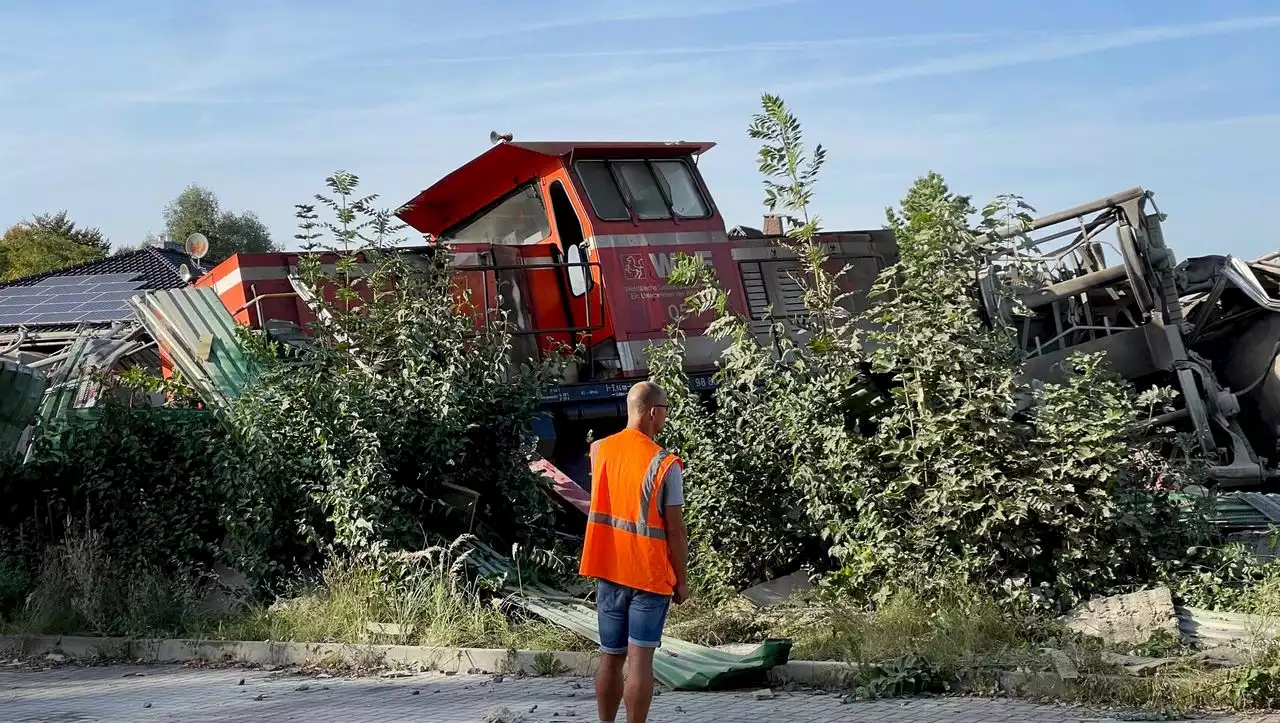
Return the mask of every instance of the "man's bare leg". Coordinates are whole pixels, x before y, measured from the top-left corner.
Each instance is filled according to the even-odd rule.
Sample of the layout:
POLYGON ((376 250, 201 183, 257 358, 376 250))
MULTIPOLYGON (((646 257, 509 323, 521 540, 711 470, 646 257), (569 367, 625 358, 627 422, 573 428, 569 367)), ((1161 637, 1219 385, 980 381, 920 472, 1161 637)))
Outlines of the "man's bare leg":
POLYGON ((627 723, 646 723, 652 699, 654 686, 653 663, 655 649, 631 645, 628 650, 629 668, 626 676, 624 697, 627 715, 627 723))
POLYGON ((618 655, 602 654, 595 681, 596 696, 599 720, 603 722, 611 722, 616 720, 618 711, 623 698, 624 690, 623 670, 626 656, 618 655))

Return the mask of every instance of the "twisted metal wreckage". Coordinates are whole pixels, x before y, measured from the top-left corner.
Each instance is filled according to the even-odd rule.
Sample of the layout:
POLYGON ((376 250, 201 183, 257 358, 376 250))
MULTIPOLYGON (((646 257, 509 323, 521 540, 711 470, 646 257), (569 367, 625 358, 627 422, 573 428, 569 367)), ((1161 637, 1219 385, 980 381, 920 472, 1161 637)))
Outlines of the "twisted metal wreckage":
MULTIPOLYGON (((977 281, 978 296, 987 319, 1000 318, 1018 328, 1025 377, 1047 382, 1062 378, 1062 364, 1072 353, 1105 351, 1115 370, 1138 386, 1166 385, 1180 391, 1175 411, 1152 418, 1149 423, 1189 432, 1218 487, 1262 490, 1280 473, 1280 284, 1280 251, 1248 262, 1229 256, 1201 256, 1177 262, 1163 235, 1161 215, 1149 191, 1135 188, 1034 220, 1029 227, 1000 229, 990 239, 1008 242, 977 281), (998 289, 1016 273, 1027 316, 1018 316, 998 289)), ((104 393, 104 373, 138 366, 157 374, 167 359, 199 393, 209 409, 226 409, 253 374, 236 341, 236 318, 211 286, 193 286, 140 293, 130 300, 136 318, 131 322, 61 333, 57 340, 19 328, 0 337, 0 443, 22 454, 39 425, 71 411, 95 407, 104 393)), ((785 662, 791 643, 773 640, 744 657, 676 640, 655 663, 660 681, 679 688, 715 688, 761 680, 769 668, 785 662)), ((590 638, 596 638, 594 614, 585 601, 555 590, 513 586, 513 603, 590 638)), ((587 492, 546 459, 533 464, 552 480, 551 491, 567 508, 586 514, 587 492)), ((1234 506, 1252 509, 1263 522, 1280 522, 1280 505, 1257 491, 1230 497, 1234 506)), ((488 574, 507 572, 511 562, 489 548, 477 546, 471 562, 488 574)), ((291 278, 298 298, 324 323, 314 295, 291 278)), ((300 345, 295 328, 283 342, 300 345)), ((1248 528, 1236 513, 1233 530, 1248 528)))
POLYGON ((1209 466, 1209 478, 1221 488, 1262 487, 1280 475, 1278 448, 1280 433, 1280 287, 1280 251, 1247 262, 1227 255, 1193 257, 1179 263, 1165 241, 1160 213, 1149 190, 1135 188, 1034 220, 1028 229, 1002 229, 995 234, 1007 238, 1026 233, 1027 242, 994 260, 979 283, 985 313, 1017 326, 1026 379, 1045 381, 1060 379, 1069 354, 1102 352, 1118 373, 1141 388, 1160 384, 1178 390, 1177 410, 1151 418, 1150 424, 1188 431, 1209 466), (1032 265, 1033 284, 1019 298, 1032 315, 1018 318, 1011 315, 1011 304, 996 293, 997 277, 1015 254, 1032 265), (1109 265, 1105 251, 1109 248, 1120 261, 1109 265), (1113 240, 1102 235, 1114 228, 1113 240))

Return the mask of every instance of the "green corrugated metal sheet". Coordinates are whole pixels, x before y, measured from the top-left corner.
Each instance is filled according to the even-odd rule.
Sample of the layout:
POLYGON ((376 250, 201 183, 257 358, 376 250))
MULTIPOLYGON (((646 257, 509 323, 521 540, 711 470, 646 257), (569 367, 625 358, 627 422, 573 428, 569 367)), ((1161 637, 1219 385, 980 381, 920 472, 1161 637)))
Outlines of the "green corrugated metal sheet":
MULTIPOLYGON (((738 655, 667 637, 654 659, 654 673, 658 682, 677 690, 720 690, 746 686, 765 685, 770 668, 787 664, 792 645, 791 640, 768 640, 750 654, 738 655)), ((599 634, 595 610, 584 601, 544 585, 512 582, 507 587, 513 594, 510 601, 551 622, 599 644, 599 634)), ((510 561, 481 543, 472 543, 473 554, 468 560, 484 575, 505 575, 508 582, 517 579, 510 561)))
POLYGON ((1216 495, 1212 500, 1211 521, 1220 528, 1226 530, 1255 529, 1264 529, 1273 524, 1280 525, 1280 495, 1251 492, 1242 493, 1224 493, 1216 495))
POLYGON ((106 337, 97 337, 86 335, 78 338, 69 346, 66 359, 59 364, 50 380, 49 389, 41 405, 40 416, 42 420, 48 421, 66 414, 75 408, 94 405, 96 394, 101 390, 101 381, 89 372, 95 368, 102 369, 109 365, 117 353, 134 344, 130 335, 122 338, 106 337))
POLYGON ((14 452, 26 427, 32 422, 48 383, 48 378, 43 372, 11 361, 3 361, 0 365, 0 445, 5 451, 14 452))
MULTIPOLYGON (((748 686, 758 686, 767 684, 769 669, 787 663, 792 645, 790 640, 768 640, 748 655, 736 655, 666 636, 654 659, 654 674, 659 682, 676 690, 720 690, 748 686)), ((599 638, 596 611, 584 604, 574 604, 517 595, 511 601, 551 622, 566 628, 599 644, 599 638)))
POLYGON ((235 320, 211 287, 187 287, 179 289, 149 292, 133 298, 131 302, 141 322, 169 355, 188 383, 196 389, 204 401, 216 410, 227 407, 232 399, 238 396, 257 372, 257 368, 244 354, 237 341, 235 320))
POLYGON ((90 337, 81 335, 73 341, 68 350, 66 359, 56 367, 49 381, 48 390, 40 406, 40 418, 47 422, 65 413, 74 407, 74 400, 78 390, 78 386, 72 372, 80 366, 89 352, 90 337))

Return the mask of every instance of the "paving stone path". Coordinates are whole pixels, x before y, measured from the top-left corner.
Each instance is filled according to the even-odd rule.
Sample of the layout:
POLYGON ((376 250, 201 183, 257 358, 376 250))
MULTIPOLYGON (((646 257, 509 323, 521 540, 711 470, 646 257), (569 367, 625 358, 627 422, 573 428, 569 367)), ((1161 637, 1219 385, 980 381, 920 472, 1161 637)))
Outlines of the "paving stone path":
MULTIPOLYGON (((160 721, 243 723, 260 721, 322 723, 481 723, 488 715, 505 708, 519 716, 522 723, 594 723, 596 718, 590 681, 566 679, 497 679, 487 676, 421 674, 404 677, 324 677, 275 674, 258 670, 188 668, 179 666, 108 666, 92 668, 65 667, 39 671, 0 669, 0 721, 6 723, 149 723, 160 721)), ((1071 707, 1041 706, 1013 701, 948 698, 841 703, 840 697, 803 692, 781 693, 771 700, 757 700, 751 692, 706 694, 665 692, 656 699, 650 721, 693 723, 779 723, 790 721, 813 723, 993 723, 999 721, 1026 723, 1070 723, 1108 720, 1107 716, 1071 707)), ((1280 714, 1264 716, 1212 718, 1223 723, 1280 723, 1280 714)))

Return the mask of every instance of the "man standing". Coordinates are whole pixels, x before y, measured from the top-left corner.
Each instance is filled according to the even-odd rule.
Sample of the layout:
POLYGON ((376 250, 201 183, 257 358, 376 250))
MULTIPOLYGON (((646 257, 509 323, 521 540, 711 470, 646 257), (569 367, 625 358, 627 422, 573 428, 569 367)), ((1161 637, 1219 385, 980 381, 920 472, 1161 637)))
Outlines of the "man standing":
POLYGON ((653 694, 653 660, 672 598, 678 605, 688 597, 687 568, 687 532, 682 515, 683 496, 682 461, 653 441, 667 420, 667 395, 658 385, 647 381, 634 384, 627 397, 628 428, 591 445, 592 495, 580 574, 598 579, 597 604, 602 660, 595 680, 599 722, 612 723, 624 698, 628 723, 645 723, 653 694), (623 668, 628 659, 630 663, 624 683, 623 668))

